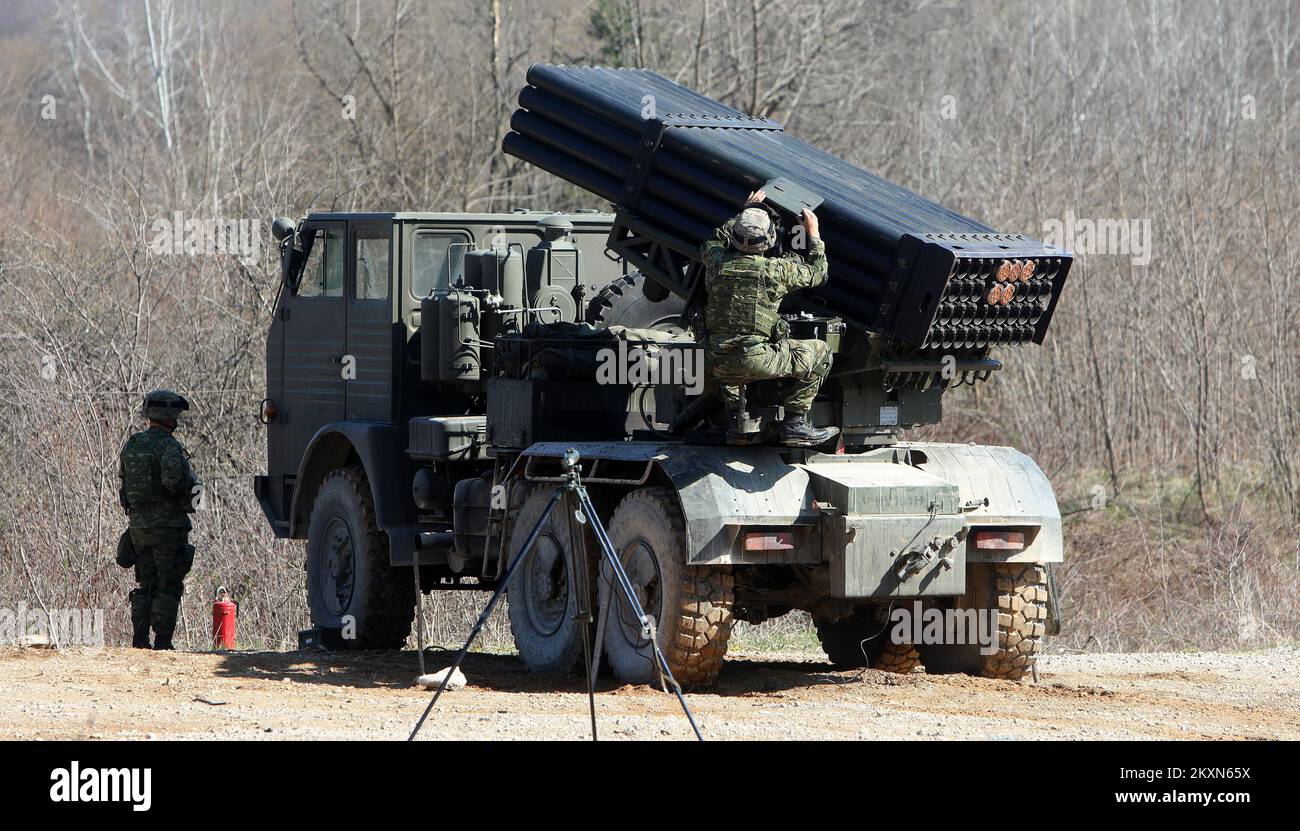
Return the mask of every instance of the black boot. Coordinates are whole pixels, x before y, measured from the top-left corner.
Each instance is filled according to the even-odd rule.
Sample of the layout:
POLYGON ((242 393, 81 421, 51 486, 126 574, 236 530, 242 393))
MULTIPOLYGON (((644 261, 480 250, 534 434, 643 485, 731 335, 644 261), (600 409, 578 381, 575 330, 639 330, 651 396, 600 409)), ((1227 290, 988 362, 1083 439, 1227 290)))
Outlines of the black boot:
POLYGON ((143 627, 134 625, 133 632, 132 648, 151 649, 149 625, 146 623, 143 627))
POLYGON ((172 638, 171 634, 165 635, 160 634, 156 636, 154 646, 153 645, 154 650, 173 650, 172 638))
POLYGON ((838 428, 816 428, 807 421, 806 414, 798 413, 793 413, 786 416, 779 428, 779 440, 782 445, 790 447, 815 447, 825 443, 838 434, 838 428))

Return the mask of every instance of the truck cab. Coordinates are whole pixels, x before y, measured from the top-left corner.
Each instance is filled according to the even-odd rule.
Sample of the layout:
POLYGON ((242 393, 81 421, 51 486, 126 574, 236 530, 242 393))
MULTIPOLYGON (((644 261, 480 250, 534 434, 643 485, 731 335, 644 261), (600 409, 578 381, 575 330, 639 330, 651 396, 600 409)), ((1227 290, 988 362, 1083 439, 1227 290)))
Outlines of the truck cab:
POLYGON ((277 537, 305 539, 315 497, 325 475, 348 464, 364 470, 378 528, 387 538, 393 563, 411 563, 411 535, 395 533, 418 522, 409 487, 417 465, 406 455, 409 419, 418 416, 483 414, 483 396, 465 384, 421 383, 422 301, 461 285, 467 258, 494 251, 530 264, 519 306, 538 300, 554 319, 577 320, 600 288, 623 273, 622 266, 602 255, 613 216, 592 210, 566 214, 521 210, 510 213, 322 212, 282 226, 282 279, 266 343, 267 390, 260 416, 267 429, 267 474, 255 478, 255 493, 277 537))

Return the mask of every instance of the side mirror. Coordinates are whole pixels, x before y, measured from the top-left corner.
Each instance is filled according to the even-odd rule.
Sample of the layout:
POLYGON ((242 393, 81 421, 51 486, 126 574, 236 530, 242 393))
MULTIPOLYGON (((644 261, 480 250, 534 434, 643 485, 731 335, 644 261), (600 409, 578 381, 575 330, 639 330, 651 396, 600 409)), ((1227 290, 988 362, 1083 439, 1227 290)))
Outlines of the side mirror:
POLYGON ((273 220, 271 231, 274 238, 277 242, 283 242, 294 234, 297 229, 297 223, 290 218, 281 216, 273 220))
POLYGON ((291 294, 296 294, 301 270, 307 256, 298 243, 298 223, 288 217, 281 216, 274 219, 271 228, 272 236, 280 246, 281 272, 282 279, 289 289, 291 294))

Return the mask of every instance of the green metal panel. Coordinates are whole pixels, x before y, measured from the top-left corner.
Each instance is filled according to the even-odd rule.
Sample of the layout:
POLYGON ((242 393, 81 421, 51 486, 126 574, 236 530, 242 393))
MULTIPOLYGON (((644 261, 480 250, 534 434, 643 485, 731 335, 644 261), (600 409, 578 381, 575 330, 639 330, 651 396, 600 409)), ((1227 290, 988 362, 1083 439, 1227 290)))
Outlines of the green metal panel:
POLYGON ((965 547, 954 538, 964 527, 963 517, 950 515, 840 516, 833 519, 823 541, 831 571, 831 589, 834 596, 852 599, 959 595, 965 592, 965 547), (915 555, 920 565, 916 572, 900 569, 908 555, 915 555), (920 561, 919 554, 926 551, 931 553, 930 560, 920 561))
POLYGON ((965 589, 964 547, 956 537, 964 528, 957 486, 908 464, 860 459, 823 457, 818 461, 800 466, 808 473, 819 502, 833 506, 834 513, 823 526, 824 559, 830 564, 832 594, 846 598, 883 598, 962 594, 965 589), (917 565, 915 569, 902 568, 907 562, 917 565))
POLYGON ((957 486, 906 464, 872 463, 819 462, 801 466, 812 478, 819 501, 828 502, 841 512, 849 515, 960 514, 957 486))

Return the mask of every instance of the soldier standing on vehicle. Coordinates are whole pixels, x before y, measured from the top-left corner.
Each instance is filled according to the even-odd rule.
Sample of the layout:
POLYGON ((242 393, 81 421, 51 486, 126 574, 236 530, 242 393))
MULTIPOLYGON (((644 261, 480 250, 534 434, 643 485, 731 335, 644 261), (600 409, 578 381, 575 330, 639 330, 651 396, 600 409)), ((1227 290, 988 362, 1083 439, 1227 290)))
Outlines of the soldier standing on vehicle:
POLYGON ((146 394, 141 411, 149 428, 131 436, 120 451, 120 502, 129 517, 129 537, 135 551, 135 574, 137 586, 130 594, 134 648, 150 648, 150 626, 155 636, 153 649, 170 650, 185 578, 193 564, 194 549, 187 541, 192 525, 188 515, 195 510, 199 482, 190 465, 187 452, 173 435, 181 413, 190 408, 186 398, 168 389, 158 389, 146 394))
MULTIPOLYGON (((777 230, 773 217, 763 205, 766 195, 761 189, 750 194, 741 213, 716 230, 714 239, 704 242, 701 251, 706 270, 706 365, 710 379, 788 382, 771 389, 785 410, 785 419, 779 426, 779 441, 786 446, 817 446, 829 440, 838 431, 812 427, 806 416, 831 366, 831 353, 826 341, 789 339, 787 323, 779 316, 780 301, 791 291, 819 286, 827 281, 827 261, 816 214, 804 208, 802 222, 808 246, 807 260, 794 251, 780 257, 767 256, 776 243, 777 230)), ((739 387, 725 384, 721 390, 730 410, 738 403, 739 387)))

